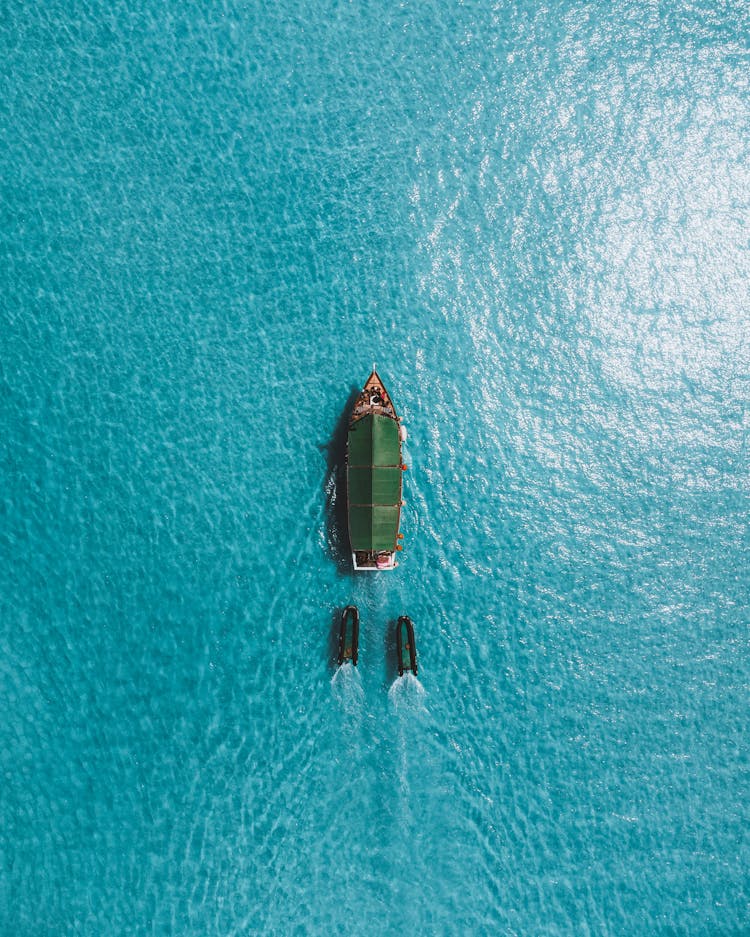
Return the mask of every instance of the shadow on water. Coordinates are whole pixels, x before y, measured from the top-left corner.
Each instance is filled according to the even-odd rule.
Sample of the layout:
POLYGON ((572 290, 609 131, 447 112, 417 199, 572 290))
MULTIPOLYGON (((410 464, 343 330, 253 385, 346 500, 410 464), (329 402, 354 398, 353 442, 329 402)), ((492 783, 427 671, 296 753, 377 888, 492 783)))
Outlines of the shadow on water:
POLYGON ((345 406, 337 422, 332 435, 325 449, 326 453, 327 469, 324 484, 324 490, 326 505, 326 534, 331 556, 340 574, 353 573, 349 549, 346 501, 345 466, 346 445, 350 413, 360 392, 360 388, 352 386, 345 406))
POLYGON ((334 672, 338 665, 339 636, 341 620, 343 609, 338 607, 333 610, 331 626, 329 630, 328 654, 329 668, 334 672))

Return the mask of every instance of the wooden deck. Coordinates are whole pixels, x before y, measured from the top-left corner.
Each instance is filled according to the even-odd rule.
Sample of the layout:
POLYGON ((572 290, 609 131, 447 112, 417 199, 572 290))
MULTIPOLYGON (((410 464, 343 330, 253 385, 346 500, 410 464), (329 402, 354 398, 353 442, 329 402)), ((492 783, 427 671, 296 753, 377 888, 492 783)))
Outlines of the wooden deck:
POLYGON ((398 420, 394 405, 377 373, 373 370, 357 400, 352 411, 350 424, 355 422, 365 416, 372 414, 383 415, 398 420))

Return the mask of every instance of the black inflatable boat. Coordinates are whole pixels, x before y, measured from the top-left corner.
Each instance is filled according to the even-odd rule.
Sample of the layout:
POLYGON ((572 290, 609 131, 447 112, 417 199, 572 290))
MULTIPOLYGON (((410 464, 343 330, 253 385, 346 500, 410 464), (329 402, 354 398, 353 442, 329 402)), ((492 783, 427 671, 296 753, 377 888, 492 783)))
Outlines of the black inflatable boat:
POLYGON ((413 625, 409 617, 404 615, 398 618, 396 640, 397 638, 397 648, 398 668, 399 676, 403 675, 405 671, 410 671, 416 676, 418 671, 417 664, 417 659, 413 625))
POLYGON ((349 605, 344 609, 340 624, 338 658, 339 665, 349 661, 356 666, 358 661, 359 617, 357 606, 349 605))

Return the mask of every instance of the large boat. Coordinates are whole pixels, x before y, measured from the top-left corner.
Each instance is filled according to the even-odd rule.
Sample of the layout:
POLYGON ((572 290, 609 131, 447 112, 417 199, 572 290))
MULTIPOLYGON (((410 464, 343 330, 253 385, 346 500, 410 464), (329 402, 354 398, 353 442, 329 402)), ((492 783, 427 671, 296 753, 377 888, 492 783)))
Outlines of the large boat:
POLYGON ((391 398, 374 368, 356 401, 351 414, 347 443, 347 470, 348 526, 354 569, 360 571, 388 570, 395 568, 397 551, 401 549, 399 527, 402 502, 402 472, 405 468, 402 462, 401 444, 406 434, 391 398))

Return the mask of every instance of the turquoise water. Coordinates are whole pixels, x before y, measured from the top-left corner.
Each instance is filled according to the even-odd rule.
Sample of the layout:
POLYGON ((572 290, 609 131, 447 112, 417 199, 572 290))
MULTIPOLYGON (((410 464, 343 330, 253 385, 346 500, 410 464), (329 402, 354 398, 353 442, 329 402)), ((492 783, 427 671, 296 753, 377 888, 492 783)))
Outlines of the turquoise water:
POLYGON ((750 253, 750 16, 742 2, 424 3, 124 4, 44 2, 6 4, 0 27, 2 318, 0 322, 0 932, 4 935, 524 935, 738 935, 750 933, 749 607, 750 253), (354 577, 347 564, 340 466, 343 413, 375 361, 408 424, 404 558, 394 574, 354 577), (359 670, 334 671, 335 623, 349 601, 362 613, 359 670), (421 680, 395 678, 395 619, 404 612, 415 621, 421 680))

